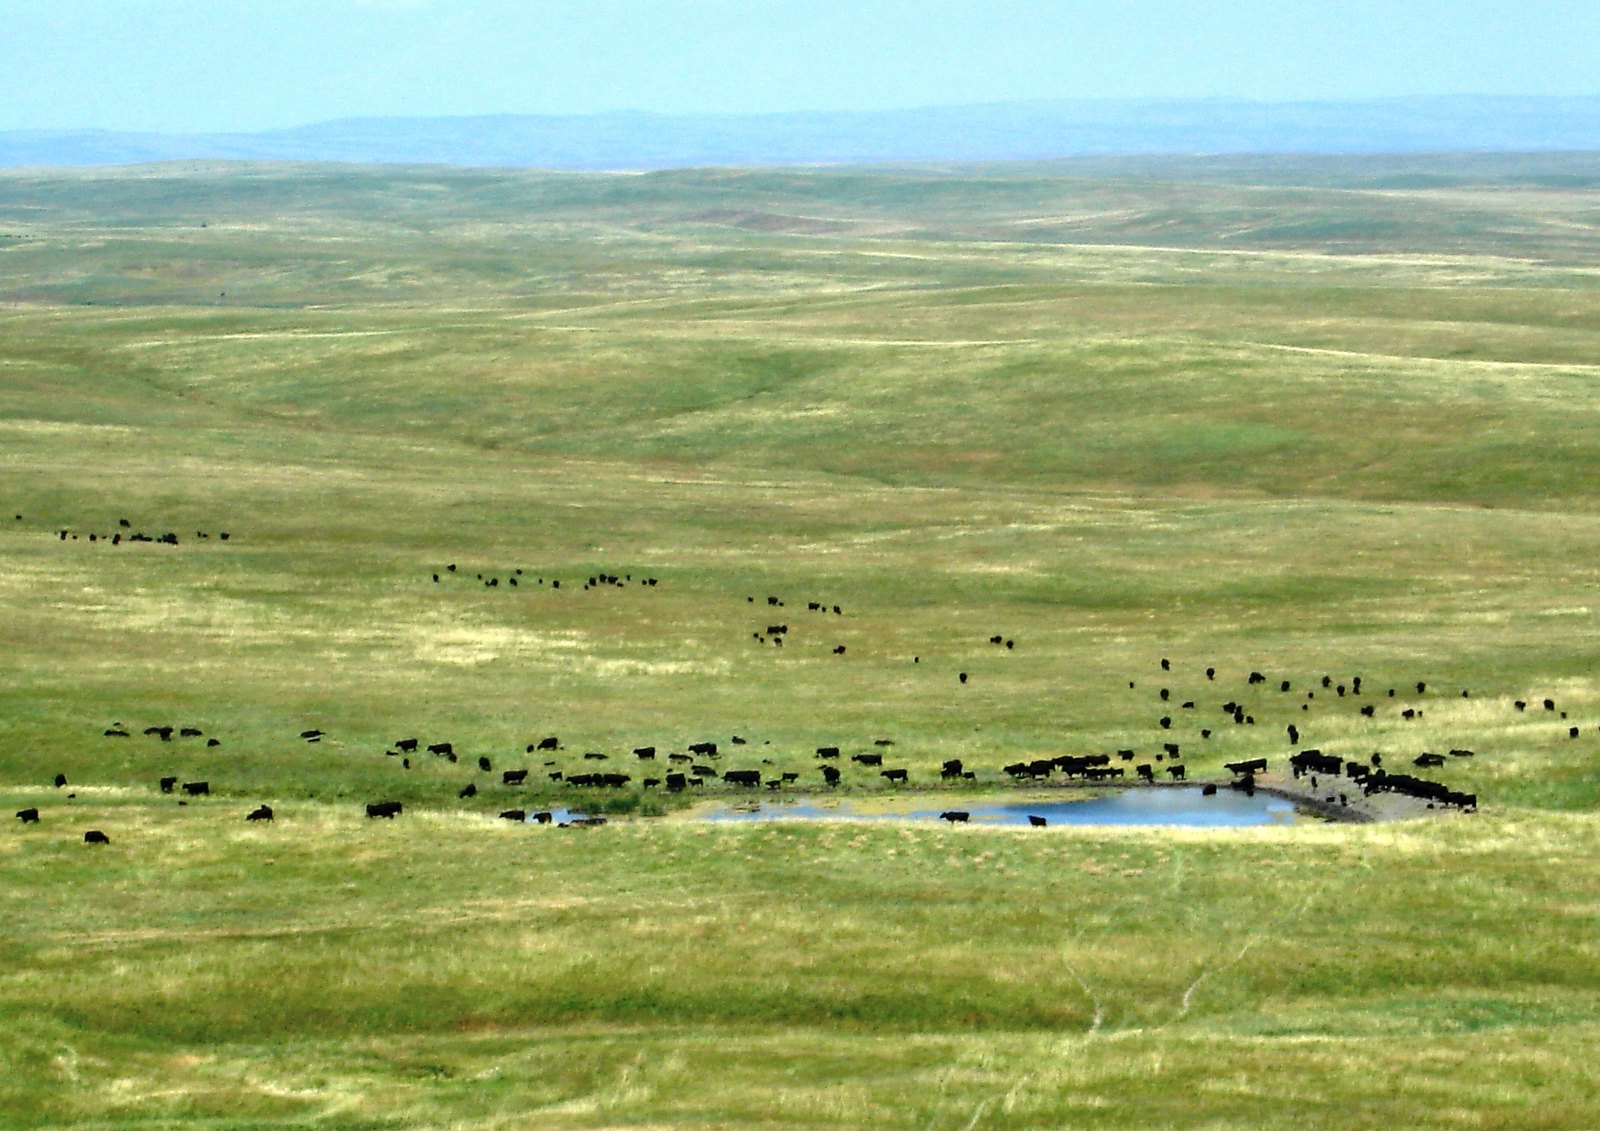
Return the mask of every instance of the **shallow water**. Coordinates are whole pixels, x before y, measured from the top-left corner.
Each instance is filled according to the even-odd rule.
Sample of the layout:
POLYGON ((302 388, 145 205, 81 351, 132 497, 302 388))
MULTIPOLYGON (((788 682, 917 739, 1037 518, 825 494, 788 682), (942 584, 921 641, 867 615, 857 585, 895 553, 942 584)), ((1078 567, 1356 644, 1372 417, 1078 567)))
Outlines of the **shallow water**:
POLYGON ((1130 825, 1220 827, 1291 824, 1301 817, 1291 802, 1259 791, 1253 796, 1225 788, 1208 797, 1198 787, 1132 788, 1076 800, 1054 796, 1012 801, 951 799, 938 807, 905 808, 891 811, 874 808, 858 808, 850 802, 825 798, 754 801, 722 807, 705 814, 705 819, 715 821, 852 819, 864 820, 939 821, 941 812, 963 809, 969 813, 969 823, 989 825, 1028 825, 1030 816, 1045 818, 1049 825, 1130 825))

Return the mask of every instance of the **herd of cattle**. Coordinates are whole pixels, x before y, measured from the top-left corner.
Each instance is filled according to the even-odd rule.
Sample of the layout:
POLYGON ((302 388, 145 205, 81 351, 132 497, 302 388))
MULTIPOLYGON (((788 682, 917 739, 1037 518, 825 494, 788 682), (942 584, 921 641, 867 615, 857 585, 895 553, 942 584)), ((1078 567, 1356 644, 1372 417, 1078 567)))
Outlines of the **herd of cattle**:
MULTIPOLYGON (((517 791, 544 782, 542 797, 554 790, 617 791, 631 788, 679 795, 717 785, 741 791, 805 788, 801 771, 778 769, 769 757, 752 766, 754 749, 744 736, 690 742, 677 749, 645 744, 617 757, 631 758, 639 769, 632 773, 592 766, 612 760, 608 753, 583 751, 580 769, 558 736, 550 735, 525 744, 524 755, 550 755, 537 770, 527 765, 503 768, 486 782, 468 781, 455 792, 458 800, 472 800, 486 790, 517 791), (724 758, 746 763, 722 768, 724 758)), ((1005 764, 988 777, 1034 785, 1054 781, 1096 784, 1184 782, 1189 779, 1183 756, 1186 728, 1207 742, 1216 728, 1180 722, 1187 713, 1202 711, 1197 698, 1177 699, 1169 686, 1157 690, 1156 741, 1147 760, 1130 747, 1106 753, 1061 755, 1005 764)), ((1381 751, 1357 759, 1310 748, 1291 753, 1286 765, 1294 783, 1308 778, 1313 798, 1332 808, 1349 806, 1348 790, 1405 795, 1437 807, 1476 811, 1477 797, 1441 783, 1385 768, 1381 751)), ((1364 698, 1360 676, 1341 684, 1326 676, 1298 694, 1291 679, 1276 680, 1276 695, 1247 704, 1231 697, 1217 705, 1225 721, 1249 728, 1273 702, 1298 705, 1297 721, 1283 726, 1291 747, 1319 722, 1311 710, 1321 690, 1324 703, 1349 703, 1364 698)), ((849 753, 839 745, 816 746, 812 759, 822 787, 830 789, 877 780, 890 786, 913 785, 910 767, 884 764, 896 742, 877 737, 872 748, 849 753)), ((410 736, 391 742, 382 753, 410 770, 412 757, 425 755, 458 766, 463 756, 454 742, 410 736)), ((516 806, 499 810, 500 819, 577 828, 605 824, 605 818, 576 816, 557 823, 553 810, 516 806)), ((1271 766, 1267 757, 1224 763, 1230 788, 1252 793, 1271 766)), ((142 728, 142 735, 162 742, 203 738, 208 749, 221 744, 197 727, 157 724, 142 728)), ((182 793, 180 804, 211 795, 211 782, 166 775, 156 781, 162 794, 182 793)), ((941 785, 978 782, 980 773, 960 758, 945 759, 938 773, 941 785)), ((1393 716, 1405 723, 1422 718, 1427 683, 1418 681, 1404 703, 1394 703, 1393 716)), ((1416 767, 1436 767, 1475 756, 1471 749, 1451 748, 1448 757, 1423 750, 1410 760, 1416 767)), ((380 800, 364 805, 367 819, 395 819, 406 809, 400 800, 380 800)), ((1355 714, 1375 719, 1379 704, 1399 698, 1392 687, 1374 701, 1363 702, 1355 714)), ((274 809, 263 803, 245 815, 246 822, 272 822, 274 809)), ((495 760, 481 754, 470 760, 480 774, 495 774, 495 760)), ((106 738, 128 739, 135 733, 118 722, 102 732, 106 738)), ((297 734, 307 744, 319 744, 328 736, 317 727, 297 734)), ((41 821, 36 805, 15 813, 24 826, 41 821)), ((110 844, 106 832, 94 828, 84 834, 85 843, 110 844)), ((948 809, 939 817, 952 824, 966 822, 967 812, 948 809)), ((1249 689, 1274 682, 1254 670, 1244 681, 1249 689)), ((1533 705, 1555 715, 1556 702, 1547 698, 1533 705)), ((989 642, 1012 650, 1016 642, 997 635, 989 642)), ((1204 669, 1205 684, 1216 685, 1216 668, 1204 669)), ((67 787, 65 775, 55 775, 57 789, 67 787)), ((1529 701, 1516 700, 1516 711, 1529 710, 1529 701)), ((1215 782, 1204 784, 1204 794, 1215 794, 1215 782)), ((1161 672, 1171 673, 1170 661, 1162 659, 1161 672)))
MULTIPOLYGON (((1245 690, 1206 707, 1204 691, 1225 685, 1214 666, 1194 671, 1187 695, 1174 690, 1180 681, 1169 659, 1160 659, 1151 752, 1142 758, 1132 747, 1098 753, 1078 753, 1006 763, 985 777, 1021 783, 1078 782, 1102 785, 1188 781, 1184 755, 1215 738, 1220 726, 1252 727, 1271 710, 1297 710, 1283 726, 1289 747, 1296 747, 1315 730, 1326 706, 1353 711, 1363 719, 1378 720, 1380 710, 1403 724, 1423 719, 1427 682, 1408 683, 1403 702, 1395 687, 1371 695, 1359 675, 1340 680, 1325 675, 1305 686, 1253 670, 1243 679, 1245 690)), ((551 790, 685 794, 717 785, 740 791, 809 788, 800 770, 777 768, 767 757, 752 765, 745 737, 690 742, 677 749, 653 745, 633 746, 634 772, 589 764, 610 761, 610 755, 588 750, 581 768, 563 762, 561 741, 552 735, 526 745, 525 754, 551 754, 538 769, 525 765, 500 769, 497 781, 468 781, 455 792, 458 800, 472 800, 491 788, 509 791, 538 786, 547 797, 551 790), (737 751, 740 764, 722 767, 737 751)), ((1308 780, 1314 797, 1329 806, 1348 807, 1350 791, 1403 794, 1436 806, 1475 810, 1477 795, 1383 766, 1382 752, 1362 757, 1325 754, 1318 748, 1304 748, 1287 758, 1294 782, 1308 780)), ((884 764, 893 742, 877 738, 872 749, 846 754, 838 744, 815 747, 813 771, 824 788, 874 783, 896 787, 914 784, 911 766, 884 764)), ((452 562, 432 574, 432 583, 465 582, 487 588, 563 587, 560 578, 530 577, 521 567, 471 573, 452 562)), ((749 635, 759 644, 782 648, 792 629, 781 614, 791 603, 778 595, 750 596, 745 603, 760 606, 764 617, 749 635)), ((456 765, 461 757, 454 743, 409 737, 391 743, 384 753, 408 771, 423 753, 456 765)), ((180 543, 176 533, 146 534, 122 518, 113 532, 56 530, 59 541, 180 543)), ((582 591, 659 586, 657 577, 598 571, 581 580, 582 591)), ((1223 764, 1234 788, 1252 791, 1269 767, 1266 757, 1223 764)), ((202 738, 208 750, 222 746, 198 728, 161 723, 142 728, 142 735, 164 742, 202 738)), ((210 781, 160 776, 159 790, 189 799, 211 796, 210 781)), ((958 758, 946 760, 939 771, 940 784, 976 782, 980 774, 958 758)), ((1472 751, 1456 747, 1446 756, 1421 750, 1410 760, 1416 768, 1438 768, 1452 759, 1473 757, 1472 751)), ((554 824, 551 810, 515 807, 499 811, 502 819, 554 824)), ((391 820, 405 810, 401 801, 385 800, 366 804, 366 817, 391 820)), ((841 606, 828 600, 808 600, 805 614, 830 619, 845 615, 841 606)), ((1558 711, 1553 698, 1515 701, 1515 710, 1558 711)), ((1017 640, 998 632, 985 637, 989 646, 1014 652, 1017 640)), ((263 803, 245 816, 251 822, 272 822, 273 809, 263 803)), ((134 732, 117 723, 103 731, 107 738, 131 738, 134 732)), ((326 736, 319 728, 300 731, 301 740, 315 745, 326 736)), ((40 822, 37 806, 15 814, 24 825, 40 822)), ((492 759, 482 754, 474 759, 480 773, 493 774, 492 759)), ((87 843, 110 843, 103 830, 88 830, 87 843)), ((963 814, 951 809, 943 817, 956 824, 963 814)), ((604 818, 579 819, 567 824, 591 824, 604 818)), ((833 655, 845 655, 845 645, 833 644, 833 655)), ((1567 726, 1568 737, 1578 738, 1579 727, 1567 726)), ((207 531, 195 531, 195 540, 211 539, 207 531)))

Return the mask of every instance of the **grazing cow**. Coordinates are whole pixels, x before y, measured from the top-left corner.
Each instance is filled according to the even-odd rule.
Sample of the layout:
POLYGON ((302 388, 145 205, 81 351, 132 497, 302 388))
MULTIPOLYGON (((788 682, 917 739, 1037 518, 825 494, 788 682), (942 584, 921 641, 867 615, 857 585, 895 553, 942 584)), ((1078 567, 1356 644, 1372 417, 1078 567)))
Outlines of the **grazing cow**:
POLYGON ((582 757, 586 760, 609 760, 607 755, 603 753, 593 752, 585 752, 582 757))
POLYGON ((179 730, 179 737, 203 737, 203 730, 193 727, 184 727, 179 730))
POLYGON ((272 822, 274 819, 274 813, 270 806, 263 803, 255 809, 248 813, 246 819, 249 822, 261 822, 259 821, 272 822))
POLYGON ((559 741, 557 736, 549 736, 540 740, 536 745, 536 750, 541 751, 559 750, 559 741))
POLYGON ((877 746, 884 747, 892 746, 895 744, 893 740, 885 738, 879 738, 874 740, 873 744, 877 746))
POLYGON ((1154 782, 1154 769, 1151 763, 1142 763, 1135 767, 1137 775, 1141 780, 1152 783, 1154 782))
POLYGON ((831 787, 836 786, 839 782, 841 777, 841 773, 838 768, 831 765, 824 764, 819 769, 824 777, 826 784, 831 787))
POLYGON ((665 782, 668 793, 675 793, 682 792, 687 783, 685 774, 678 772, 669 772, 666 776, 665 782))
POLYGON ((781 772, 781 781, 786 784, 791 784, 797 782, 800 775, 796 772, 781 772))
POLYGON ((892 768, 883 770, 880 775, 889 782, 893 783, 897 782, 902 784, 906 784, 908 780, 907 775, 907 770, 903 768, 892 768))
POLYGON ((1206 678, 1210 681, 1215 679, 1216 669, 1213 667, 1206 667, 1205 672, 1206 678))
POLYGON ((403 811, 403 803, 395 801, 385 801, 376 803, 370 803, 365 806, 366 817, 370 819, 377 818, 392 819, 403 811))
POLYGON ((882 766, 882 754, 872 753, 853 754, 850 761, 858 763, 863 766, 882 766))
POLYGON ((437 756, 449 756, 453 754, 453 743, 449 742, 432 743, 426 747, 427 751, 437 756))
POLYGON ((1159 720, 1159 724, 1162 729, 1170 729, 1172 721, 1169 716, 1164 716, 1159 720))
POLYGON ((15 816, 24 824, 37 823, 39 820, 39 812, 37 807, 29 807, 16 812, 15 816))
POLYGON ((958 674, 959 682, 965 685, 968 681, 968 672, 963 671, 958 674))
POLYGON ((1290 745, 1298 745, 1300 737, 1300 733, 1297 727, 1293 724, 1289 724, 1286 729, 1287 730, 1288 740, 1290 745))
POLYGON ((1124 761, 1132 761, 1136 755, 1134 750, 1130 749, 1118 749, 1117 756, 1124 761))
POLYGON ((1184 781, 1186 777, 1186 773, 1184 765, 1180 764, 1174 764, 1166 767, 1166 771, 1174 781, 1184 781))
POLYGON ((1169 700, 1170 696, 1170 689, 1166 688, 1161 688, 1159 691, 1159 698, 1164 702, 1169 700))
POLYGON ((110 839, 103 831, 97 830, 90 830, 85 833, 83 839, 86 844, 103 844, 108 845, 111 843, 110 839))
POLYGON ((1569 727, 1569 738, 1575 739, 1579 737, 1579 727, 1575 726, 1569 727))
POLYGON ((816 749, 815 756, 822 759, 837 759, 840 755, 840 749, 836 746, 825 746, 816 749))
POLYGON ((394 745, 396 749, 408 753, 416 752, 418 745, 418 738, 412 737, 396 741, 394 745))
POLYGON ((519 809, 510 809, 499 813, 499 819, 501 819, 518 822, 525 822, 527 817, 526 811, 519 809))
POLYGON ((173 776, 159 778, 160 792, 170 794, 177 782, 177 778, 173 776))
POLYGON ((1046 817, 1034 815, 1029 815, 1028 820, 1031 827, 1046 827, 1048 822, 1046 817))
POLYGON ((1442 766, 1446 760, 1444 756, 1436 754, 1424 752, 1418 756, 1413 760, 1413 764, 1419 767, 1426 768, 1442 766))
POLYGON ((670 762, 677 763, 692 762, 692 758, 689 754, 676 753, 672 753, 668 756, 670 762))
POLYGON ((1258 772, 1265 772, 1267 768, 1267 759, 1261 758, 1225 764, 1224 768, 1236 775, 1252 775, 1258 772))
POLYGON ((967 823, 971 814, 967 811, 945 811, 940 814, 940 819, 953 823, 967 823))
POLYGON ((539 811, 532 815, 534 821, 539 824, 550 824, 553 819, 552 813, 548 811, 539 811))
POLYGON ((1359 712, 1362 716, 1370 719, 1374 717, 1375 713, 1375 705, 1368 704, 1360 708, 1359 712))
POLYGON ((947 780, 961 777, 963 772, 963 764, 961 759, 952 759, 944 762, 941 771, 941 778, 947 780))
POLYGON ((989 637, 989 642, 994 645, 1000 645, 1003 640, 1003 634, 996 634, 989 637))
POLYGON ((1546 711, 1553 711, 1555 708, 1555 702, 1551 699, 1547 698, 1543 700, 1543 706, 1546 711))
POLYGON ((1250 685, 1255 685, 1265 682, 1266 678, 1263 674, 1258 671, 1251 671, 1246 682, 1250 685))
POLYGON ((187 782, 182 785, 183 791, 190 796, 196 796, 209 795, 209 783, 205 781, 199 781, 197 782, 187 782))
POLYGON ((846 653, 846 646, 842 645, 837 645, 832 650, 834 655, 842 655, 846 653))
POLYGON ((1471 757, 1475 756, 1473 751, 1469 749, 1457 748, 1452 748, 1448 753, 1453 757, 1471 757))
POLYGON ((130 737, 129 732, 117 726, 103 731, 103 736, 108 737, 130 737))
POLYGON ((650 760, 656 758, 656 748, 653 746, 638 747, 632 751, 635 756, 642 760, 650 760))
POLYGON ((714 742, 700 742, 690 744, 687 748, 690 753, 708 756, 716 756, 718 752, 718 745, 714 742))
POLYGON ((529 770, 525 768, 514 770, 507 770, 502 772, 502 784, 507 786, 516 785, 520 785, 524 783, 529 770))
POLYGON ((661 779, 655 778, 644 778, 641 783, 642 789, 649 789, 658 787, 662 784, 661 779))
POLYGON ((473 783, 469 783, 458 792, 458 799, 466 799, 476 796, 477 792, 477 786, 473 783))
POLYGON ((174 729, 170 726, 151 726, 144 729, 143 734, 146 736, 154 736, 158 737, 163 741, 170 741, 174 729))
POLYGON ((722 775, 723 780, 735 785, 750 787, 758 787, 761 783, 761 775, 759 770, 731 770, 722 775))
POLYGON ((734 745, 747 745, 747 741, 742 737, 738 735, 732 735, 729 741, 734 745))
POLYGON ((220 739, 214 738, 208 738, 206 744, 207 748, 217 748, 221 746, 220 739))
POLYGON ((1162 658, 1160 661, 1161 670, 1166 671, 1170 671, 1170 660, 1166 658, 1162 658))
POLYGON ((300 732, 299 737, 309 741, 314 741, 324 736, 325 732, 319 729, 311 729, 300 732))
POLYGON ((64 774, 57 773, 54 778, 54 787, 59 789, 64 787, 68 784, 67 779, 64 774))
POLYGON ((1516 700, 1513 705, 1516 710, 1520 711, 1524 711, 1527 705, 1525 701, 1521 700, 1516 700))
POLYGON ((478 765, 481 772, 491 772, 492 766, 490 759, 486 756, 480 756, 478 760, 478 765))
POLYGON ((1163 743, 1163 749, 1166 754, 1173 756, 1177 756, 1180 751, 1180 744, 1176 743, 1163 743))
POLYGON ((1419 695, 1425 693, 1427 683, 1420 681, 1416 683, 1416 691, 1419 695))

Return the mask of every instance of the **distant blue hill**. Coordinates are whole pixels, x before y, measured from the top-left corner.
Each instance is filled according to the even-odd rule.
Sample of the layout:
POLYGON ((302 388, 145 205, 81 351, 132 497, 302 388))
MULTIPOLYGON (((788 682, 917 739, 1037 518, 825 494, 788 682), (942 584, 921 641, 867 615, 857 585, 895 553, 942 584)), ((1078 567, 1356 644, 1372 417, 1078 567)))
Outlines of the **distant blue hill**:
POLYGON ((589 169, 649 169, 721 165, 792 165, 1031 160, 1102 155, 1600 150, 1600 97, 1462 97, 1353 102, 1257 103, 1237 101, 1093 101, 1010 103, 878 112, 671 116, 629 111, 583 116, 508 116, 348 119, 261 133, 181 135, 95 131, 0 132, 0 167, 109 165, 191 159, 276 160, 589 169))

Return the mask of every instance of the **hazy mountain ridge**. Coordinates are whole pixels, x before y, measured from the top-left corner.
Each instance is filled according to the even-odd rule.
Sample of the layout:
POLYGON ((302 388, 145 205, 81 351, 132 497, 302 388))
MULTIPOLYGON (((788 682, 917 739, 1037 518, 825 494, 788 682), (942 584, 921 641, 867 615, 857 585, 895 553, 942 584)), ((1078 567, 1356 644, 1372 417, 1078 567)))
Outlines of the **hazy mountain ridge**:
POLYGON ((1460 97, 1357 102, 1256 103, 1232 101, 1126 101, 1010 103, 876 112, 672 116, 630 111, 581 116, 504 115, 472 117, 347 119, 260 133, 177 135, 90 130, 0 132, 0 167, 45 167, 108 165, 188 159, 285 160, 585 169, 653 169, 713 165, 785 165, 944 161, 1037 160, 1072 156, 1225 153, 1397 153, 1438 151, 1600 150, 1600 97, 1460 97))

